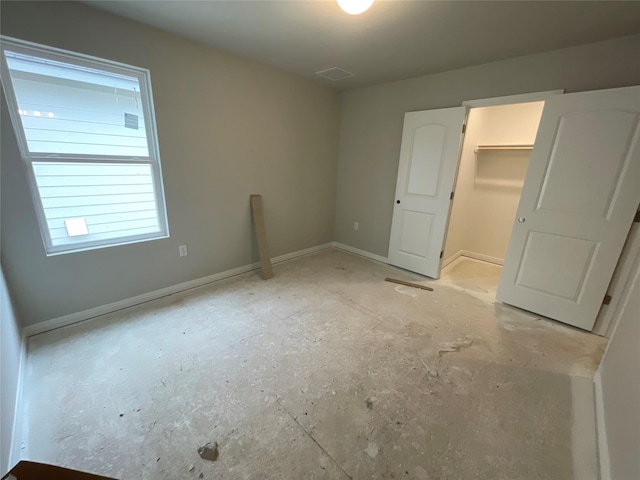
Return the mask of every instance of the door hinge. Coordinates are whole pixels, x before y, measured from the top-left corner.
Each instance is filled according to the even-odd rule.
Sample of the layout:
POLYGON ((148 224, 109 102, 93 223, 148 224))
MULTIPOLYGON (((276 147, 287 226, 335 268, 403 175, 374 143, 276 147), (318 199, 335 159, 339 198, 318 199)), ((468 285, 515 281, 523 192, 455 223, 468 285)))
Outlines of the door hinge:
POLYGON ((443 257, 443 253, 445 252, 441 251, 440 253, 440 257, 438 258, 442 259, 443 257))
POLYGON ((462 127, 462 134, 466 133, 466 124, 463 124, 462 127))
POLYGON ((640 223, 640 210, 638 210, 635 215, 633 222, 636 223, 640 223))
POLYGON ((450 199, 451 200, 453 200, 454 196, 454 192, 451 192, 450 199))
POLYGON ((602 304, 605 305, 609 305, 612 299, 611 295, 606 294, 604 298, 602 304))

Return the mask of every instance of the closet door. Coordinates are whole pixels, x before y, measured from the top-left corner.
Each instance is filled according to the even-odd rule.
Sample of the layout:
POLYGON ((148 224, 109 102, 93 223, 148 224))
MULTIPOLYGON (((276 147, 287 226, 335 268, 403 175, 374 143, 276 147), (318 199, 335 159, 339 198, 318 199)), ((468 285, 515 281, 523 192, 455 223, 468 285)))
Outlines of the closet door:
POLYGON ((434 278, 439 278, 441 259, 451 203, 451 198, 458 164, 463 125, 466 117, 466 106, 446 109, 416 112, 409 112, 405 114, 397 180, 396 193, 388 257, 391 264, 434 278))
POLYGON ((640 87, 624 88, 555 96, 546 101, 515 221, 497 295, 497 300, 588 330, 592 328, 640 201, 640 87))

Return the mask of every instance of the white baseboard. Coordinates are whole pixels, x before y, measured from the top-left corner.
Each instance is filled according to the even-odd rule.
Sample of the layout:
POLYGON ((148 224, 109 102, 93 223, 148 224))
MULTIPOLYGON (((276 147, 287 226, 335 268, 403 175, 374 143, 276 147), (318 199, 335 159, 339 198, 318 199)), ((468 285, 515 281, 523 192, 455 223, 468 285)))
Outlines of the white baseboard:
MULTIPOLYGON (((281 263, 303 256, 318 252, 319 251, 328 249, 333 247, 333 242, 328 242, 323 244, 297 251, 275 257, 271 259, 272 264, 277 264, 281 263)), ((255 263, 256 267, 253 269, 258 269, 260 265, 259 263, 255 263)))
POLYGON ((450 257, 444 260, 442 264, 442 268, 444 268, 455 261, 456 260, 461 256, 462 256, 462 250, 460 250, 450 257))
POLYGON ((23 422, 19 420, 24 418, 25 411, 24 392, 24 382, 26 367, 27 344, 26 337, 22 332, 20 343, 20 356, 18 368, 16 403, 14 407, 14 414, 11 437, 11 443, 9 453, 9 469, 13 468, 21 459, 26 458, 27 453, 25 450, 27 446, 27 440, 24 434, 23 422))
MULTIPOLYGON (((503 259, 467 250, 461 250, 443 262, 443 268, 457 259, 461 256, 465 256, 471 258, 499 265, 503 265, 503 259)), ((359 255, 363 256, 382 263, 389 264, 388 257, 384 257, 338 242, 333 241, 333 247, 340 249, 359 255)))
POLYGON ((604 403, 600 369, 599 368, 594 377, 594 392, 595 398, 596 424, 598 451, 600 474, 600 480, 611 480, 610 459, 606 431, 606 427, 604 415, 604 403))
MULTIPOLYGON (((66 326, 139 304, 194 288, 259 269, 261 263, 254 263, 208 276, 174 285, 86 310, 66 315, 28 326, 23 329, 23 334, 28 337, 66 326)), ((333 242, 323 244, 272 258, 272 264, 278 264, 295 258, 333 247, 333 242)))
POLYGON ((333 247, 352 253, 383 263, 388 264, 389 262, 388 257, 385 257, 368 252, 339 242, 332 242, 333 247))
POLYGON ((495 264, 503 266, 504 259, 487 255, 480 253, 475 252, 466 250, 462 250, 459 252, 459 256, 463 256, 495 264))

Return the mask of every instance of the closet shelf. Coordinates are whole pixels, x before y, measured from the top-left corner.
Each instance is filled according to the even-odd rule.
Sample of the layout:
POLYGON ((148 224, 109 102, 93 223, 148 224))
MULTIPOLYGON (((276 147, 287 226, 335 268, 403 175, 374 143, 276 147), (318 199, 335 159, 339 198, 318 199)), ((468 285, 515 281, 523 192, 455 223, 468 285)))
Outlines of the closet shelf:
POLYGON ((534 145, 525 144, 527 145, 478 145, 475 150, 475 152, 489 150, 532 150, 534 145))

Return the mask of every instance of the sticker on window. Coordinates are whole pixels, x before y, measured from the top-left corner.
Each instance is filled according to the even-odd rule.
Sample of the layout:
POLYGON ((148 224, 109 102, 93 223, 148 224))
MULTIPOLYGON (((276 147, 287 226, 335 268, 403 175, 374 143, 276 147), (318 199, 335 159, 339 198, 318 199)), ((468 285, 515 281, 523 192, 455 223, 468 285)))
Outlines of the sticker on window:
POLYGON ((138 115, 129 113, 124 113, 125 121, 125 128, 128 128, 138 130, 138 115))
POLYGON ((70 219, 65 219, 64 223, 69 237, 83 235, 87 235, 89 232, 84 218, 74 218, 70 219))

